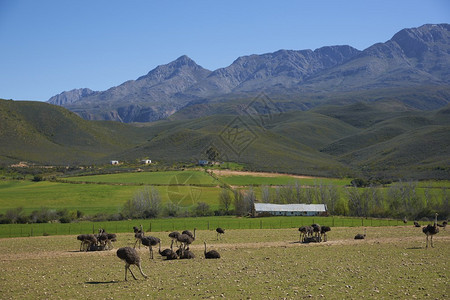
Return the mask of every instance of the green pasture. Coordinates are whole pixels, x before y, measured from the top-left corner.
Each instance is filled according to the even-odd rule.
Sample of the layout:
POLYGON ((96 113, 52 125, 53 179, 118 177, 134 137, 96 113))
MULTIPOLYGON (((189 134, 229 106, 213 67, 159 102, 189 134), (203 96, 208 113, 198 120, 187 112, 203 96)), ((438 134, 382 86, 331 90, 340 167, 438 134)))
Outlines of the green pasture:
POLYGON ((328 185, 344 186, 350 184, 351 179, 323 178, 297 178, 293 176, 282 175, 278 176, 270 177, 259 176, 245 175, 233 175, 229 176, 220 176, 219 179, 224 182, 232 186, 248 186, 269 185, 267 186, 293 184, 297 182, 301 185, 309 186, 328 185))
MULTIPOLYGON (((143 189, 143 186, 114 185, 104 184, 75 184, 43 181, 39 182, 23 181, 0 181, 0 213, 3 213, 10 209, 15 208, 22 207, 25 213, 30 213, 43 207, 54 209, 58 209, 79 210, 86 214, 105 213, 109 214, 118 213, 126 201, 132 198, 136 192, 143 189)), ((218 188, 201 186, 155 186, 161 196, 163 204, 168 202, 172 202, 183 207, 190 207, 194 205, 198 202, 205 202, 213 209, 218 209, 218 195, 220 191, 218 188)))
POLYGON ((215 185, 219 184, 216 179, 213 178, 204 171, 190 170, 184 171, 175 171, 153 172, 141 172, 125 173, 111 174, 87 176, 69 177, 63 179, 67 181, 78 182, 108 183, 113 184, 130 184, 153 185, 215 185))
MULTIPOLYGON (((177 218, 167 218, 136 220, 93 222, 65 223, 23 224, 0 224, 0 237, 20 237, 50 235, 60 235, 92 233, 97 233, 98 229, 102 228, 109 232, 119 233, 132 232, 133 226, 143 225, 145 232, 152 232, 181 231, 187 229, 192 231, 195 227, 199 230, 212 230, 218 227, 229 229, 271 229, 294 228, 315 223, 332 227, 348 227, 365 226, 372 227, 406 225, 401 220, 387 219, 361 218, 339 217, 299 217, 295 216, 289 217, 245 218, 230 216, 215 216, 213 217, 177 218)), ((412 226, 412 221, 407 224, 412 226)))

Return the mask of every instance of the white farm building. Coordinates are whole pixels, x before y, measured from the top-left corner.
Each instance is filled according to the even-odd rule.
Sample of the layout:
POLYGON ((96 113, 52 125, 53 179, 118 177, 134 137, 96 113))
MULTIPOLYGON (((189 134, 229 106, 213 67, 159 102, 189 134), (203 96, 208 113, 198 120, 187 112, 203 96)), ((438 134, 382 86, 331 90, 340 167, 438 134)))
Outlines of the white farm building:
POLYGON ((327 208, 326 204, 280 204, 258 203, 254 203, 255 211, 256 216, 263 214, 269 214, 277 216, 315 216, 327 213, 327 208))

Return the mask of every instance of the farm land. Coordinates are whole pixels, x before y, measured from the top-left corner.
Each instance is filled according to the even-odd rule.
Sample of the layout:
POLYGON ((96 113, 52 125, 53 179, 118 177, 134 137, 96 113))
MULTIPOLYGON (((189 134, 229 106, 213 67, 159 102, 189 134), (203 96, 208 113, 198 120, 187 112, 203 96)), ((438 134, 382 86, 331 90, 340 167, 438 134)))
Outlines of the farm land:
MULTIPOLYGON (((154 260, 150 260, 148 248, 142 246, 138 251, 141 257, 143 270, 149 277, 145 280, 134 266, 130 266, 139 280, 133 280, 131 276, 124 282, 124 263, 116 257, 116 248, 135 244, 133 232, 119 234, 114 249, 109 251, 79 252, 79 242, 74 235, 0 239, 1 299, 66 299, 98 297, 108 299, 211 299, 215 298, 242 299, 384 299, 448 299, 450 243, 449 229, 443 230, 434 237, 434 248, 425 249, 425 236, 420 229, 409 226, 367 227, 367 238, 363 240, 353 240, 354 235, 362 231, 362 227, 335 227, 328 233, 328 242, 303 244, 298 242, 299 235, 297 229, 251 229, 229 230, 217 241, 215 230, 197 230, 197 238, 190 248, 197 257, 191 260, 164 261, 156 251, 154 260), (203 241, 207 242, 208 250, 214 249, 220 252, 221 258, 217 260, 205 260, 203 254, 203 241)), ((161 239, 163 249, 168 247, 170 242, 167 231, 150 233, 161 239)))
MULTIPOLYGON (((160 299, 209 299, 218 298, 241 299, 341 299, 345 298, 448 299, 450 243, 448 227, 433 237, 435 248, 425 248, 425 235, 409 221, 405 226, 398 220, 334 217, 277 217, 253 219, 226 217, 176 218, 59 224, 0 224, 0 237, 21 236, 10 238, 0 238, 1 299, 49 299, 98 297, 110 299, 137 298, 160 299), (164 261, 155 251, 155 259, 150 261, 148 249, 142 246, 138 251, 141 257, 143 270, 150 278, 144 279, 133 265, 132 268, 139 280, 124 281, 124 263, 116 257, 118 247, 133 246, 135 240, 132 227, 142 223, 147 234, 161 238, 163 248, 170 246, 169 231, 197 228, 197 240, 190 246, 197 258, 190 260, 164 261), (95 232, 101 227, 119 235, 112 251, 79 252, 78 234, 95 232), (298 227, 315 222, 333 227, 326 242, 305 244, 299 243, 298 227), (221 260, 205 260, 203 254, 203 241, 207 242, 208 250, 214 249, 220 252, 221 260), (217 241, 215 226, 225 227, 226 233, 217 241), (355 233, 363 233, 365 228, 367 233, 366 240, 354 240, 355 233)), ((203 171, 181 171, 177 172, 147 172, 69 177, 54 181, 33 182, 29 181, 5 180, 0 182, 0 199, 2 211, 14 207, 23 207, 26 212, 40 207, 80 209, 87 213, 106 212, 118 212, 125 202, 146 185, 152 185, 160 193, 163 202, 176 201, 186 207, 193 206, 196 201, 204 201, 214 208, 219 207, 218 197, 222 184, 242 189, 253 186, 257 194, 259 186, 277 186, 297 182, 305 186, 334 185, 343 190, 350 183, 350 179, 313 178, 262 173, 219 173, 209 174, 203 171), (192 196, 192 188, 199 189, 196 197, 192 196)), ((421 194, 425 188, 440 189, 450 186, 447 181, 418 182, 418 190, 421 194)))

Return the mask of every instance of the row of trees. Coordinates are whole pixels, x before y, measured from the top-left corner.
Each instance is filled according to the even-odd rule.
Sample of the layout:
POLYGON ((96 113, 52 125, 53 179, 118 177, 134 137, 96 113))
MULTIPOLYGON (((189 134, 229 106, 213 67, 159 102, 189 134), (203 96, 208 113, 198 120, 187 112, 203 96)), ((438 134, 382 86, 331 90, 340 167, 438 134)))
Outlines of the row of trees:
MULTIPOLYGON (((405 216, 412 219, 419 219, 433 215, 436 211, 445 219, 450 215, 450 192, 445 188, 438 189, 432 188, 426 188, 418 189, 417 182, 397 182, 386 188, 371 185, 362 189, 355 186, 342 188, 332 185, 324 185, 320 184, 312 187, 304 187, 297 182, 290 184, 276 187, 260 186, 260 201, 264 203, 284 204, 305 203, 317 203, 326 204, 330 214, 363 217, 388 217, 401 218, 405 216)), ((234 213, 238 215, 246 215, 251 211, 253 204, 256 200, 255 191, 252 187, 245 191, 222 189, 219 198, 220 206, 228 212, 234 204, 234 213)))

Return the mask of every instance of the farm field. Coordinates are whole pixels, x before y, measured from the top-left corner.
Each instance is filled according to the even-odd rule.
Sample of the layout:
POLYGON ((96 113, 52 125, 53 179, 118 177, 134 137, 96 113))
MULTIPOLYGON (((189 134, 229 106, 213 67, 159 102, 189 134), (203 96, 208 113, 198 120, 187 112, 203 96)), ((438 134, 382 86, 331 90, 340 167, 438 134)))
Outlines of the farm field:
MULTIPOLYGON (((113 214, 119 212, 125 202, 133 197, 136 192, 143 189, 143 186, 98 184, 77 184, 43 181, 39 182, 23 181, 0 181, 0 213, 3 213, 12 208, 22 207, 25 213, 29 213, 42 207, 57 209, 80 210, 87 214, 94 214, 99 212, 113 214)), ((218 205, 218 195, 220 191, 218 188, 205 186, 154 186, 158 191, 163 203, 172 202, 185 207, 189 207, 200 201, 208 203, 212 209, 217 209, 218 205)))
POLYGON ((218 184, 217 180, 204 172, 205 171, 190 170, 184 171, 175 171, 153 172, 140 172, 126 173, 85 176, 69 177, 63 178, 68 181, 81 182, 111 183, 122 184, 162 185, 209 185, 214 186, 218 184))
MULTIPOLYGON (((435 248, 425 249, 425 237, 420 228, 409 226, 391 227, 368 227, 366 240, 353 240, 354 235, 364 230, 360 227, 334 227, 328 236, 328 242, 313 244, 298 244, 298 231, 294 229, 253 229, 227 230, 221 240, 216 240, 216 232, 212 230, 198 230, 196 242, 190 247, 197 257, 192 260, 163 261, 155 252, 155 259, 150 261, 148 249, 142 247, 137 251, 141 254, 143 271, 150 277, 145 280, 132 265, 137 281, 130 276, 128 282, 124 282, 124 263, 116 257, 116 248, 134 244, 133 233, 119 234, 114 250, 97 252, 79 252, 79 244, 75 235, 0 239, 1 299, 29 299, 90 298, 95 297, 113 299, 202 299, 206 298, 251 299, 345 299, 354 298, 383 299, 448 299, 450 243, 449 230, 443 230, 434 237, 435 248), (220 252, 221 260, 204 260, 202 241, 208 241, 208 250, 214 249, 220 252)), ((151 233, 161 239, 164 249, 169 245, 168 231, 151 233)))

